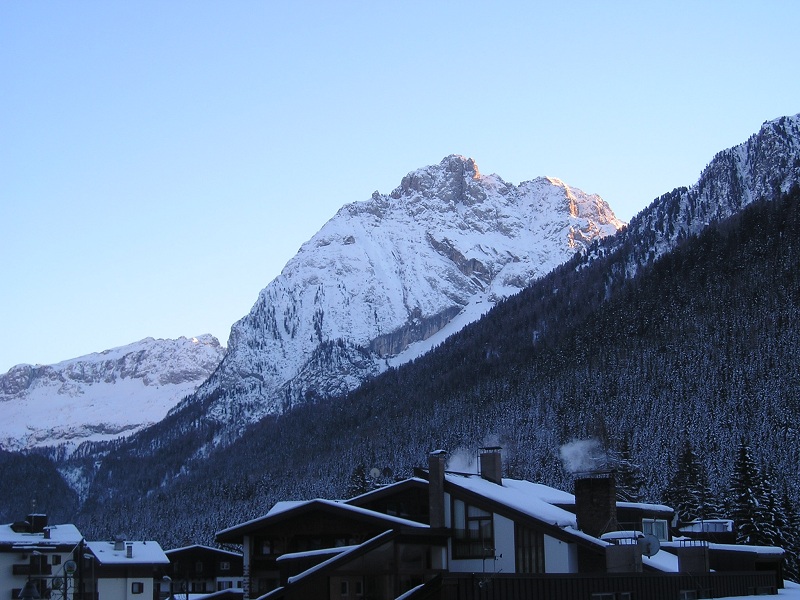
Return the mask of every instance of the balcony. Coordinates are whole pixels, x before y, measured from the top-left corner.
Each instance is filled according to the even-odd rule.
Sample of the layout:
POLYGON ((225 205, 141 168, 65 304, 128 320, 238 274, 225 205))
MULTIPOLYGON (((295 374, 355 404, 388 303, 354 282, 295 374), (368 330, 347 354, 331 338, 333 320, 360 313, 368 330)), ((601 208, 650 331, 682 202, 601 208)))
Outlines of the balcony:
POLYGON ((20 575, 23 576, 48 576, 52 574, 52 566, 48 564, 35 565, 27 564, 14 564, 12 567, 12 574, 16 576, 20 575))

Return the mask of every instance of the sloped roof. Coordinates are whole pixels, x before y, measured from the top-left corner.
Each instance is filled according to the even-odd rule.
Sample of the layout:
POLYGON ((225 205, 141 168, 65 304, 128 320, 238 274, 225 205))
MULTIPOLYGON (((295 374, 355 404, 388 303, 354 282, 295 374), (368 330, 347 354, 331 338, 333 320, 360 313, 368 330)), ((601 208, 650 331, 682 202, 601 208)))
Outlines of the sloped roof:
POLYGON ((397 534, 397 532, 390 530, 379 534, 359 545, 353 546, 318 564, 296 575, 289 578, 286 586, 280 587, 259 598, 258 600, 265 600, 273 598, 281 598, 285 593, 287 587, 299 585, 307 581, 314 575, 333 570, 348 562, 369 552, 373 549, 393 539, 397 534))
POLYGON ((545 523, 562 527, 577 527, 576 514, 554 505, 558 502, 569 503, 570 499, 574 503, 573 495, 558 489, 524 480, 502 478, 502 485, 488 481, 479 475, 460 475, 445 473, 445 485, 460 488, 481 496, 495 503, 515 510, 545 523))
POLYGON ((13 524, 0 525, 0 546, 10 546, 15 549, 23 549, 27 547, 45 548, 68 545, 77 545, 84 537, 75 525, 70 524, 54 525, 46 527, 49 537, 45 537, 45 532, 32 533, 14 531, 13 524))
POLYGON ((199 544, 194 544, 187 546, 166 550, 165 553, 168 556, 175 554, 193 550, 200 550, 227 555, 234 557, 242 558, 244 553, 231 551, 199 544))
POLYGON ((216 534, 217 540, 225 542, 236 542, 241 536, 258 530, 270 525, 316 510, 341 514, 360 520, 385 525, 387 529, 400 527, 423 528, 429 528, 427 524, 397 517, 340 502, 322 499, 316 499, 308 501, 279 503, 264 516, 246 522, 221 531, 216 534))
POLYGON ((86 546, 96 558, 100 565, 169 564, 169 560, 159 544, 154 541, 125 541, 123 549, 115 550, 115 541, 87 541, 86 546), (131 558, 127 556, 127 546, 132 546, 131 558))

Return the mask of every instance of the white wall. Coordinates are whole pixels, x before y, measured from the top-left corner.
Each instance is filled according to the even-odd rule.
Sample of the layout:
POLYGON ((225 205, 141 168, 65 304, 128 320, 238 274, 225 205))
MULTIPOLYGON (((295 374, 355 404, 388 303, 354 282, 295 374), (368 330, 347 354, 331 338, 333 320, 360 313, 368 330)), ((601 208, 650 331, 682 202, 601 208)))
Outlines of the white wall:
POLYGON ((575 544, 562 541, 544 534, 545 564, 545 573, 578 573, 577 547, 575 544))
POLYGON ((98 581, 98 600, 152 600, 154 591, 152 578, 100 578, 98 581), (132 582, 139 582, 143 583, 143 592, 140 594, 131 594, 132 582))

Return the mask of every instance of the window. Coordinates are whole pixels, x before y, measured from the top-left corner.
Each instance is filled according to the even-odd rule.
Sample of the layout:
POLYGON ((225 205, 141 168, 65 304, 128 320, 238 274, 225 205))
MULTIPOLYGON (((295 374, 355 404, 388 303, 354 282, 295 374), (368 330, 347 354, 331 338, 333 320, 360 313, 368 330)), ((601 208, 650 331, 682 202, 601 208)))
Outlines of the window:
POLYGON ((355 594, 358 596, 363 596, 363 581, 359 580, 358 579, 355 583, 355 594))
POLYGON ((221 561, 220 564, 220 570, 223 571, 229 571, 231 567, 229 561, 221 561))
POLYGON ((517 524, 515 528, 516 570, 519 573, 545 573, 544 556, 544 537, 542 532, 532 530, 517 524))
POLYGON ((645 534, 651 534, 658 538, 661 541, 668 541, 669 539, 667 520, 651 519, 642 519, 642 532, 645 534))
POLYGON ((132 582, 131 587, 131 593, 134 594, 142 594, 144 591, 144 583, 142 582, 132 582))
POLYGON ((61 555, 55 554, 56 555, 52 555, 51 565, 60 565, 62 561, 62 559, 61 555))
POLYGON ((340 595, 343 596, 348 596, 349 594, 349 585, 348 581, 341 581, 340 584, 340 595))
POLYGON ((453 527, 454 532, 453 547, 453 558, 457 559, 494 557, 493 521, 491 513, 487 511, 468 504, 455 498, 452 505, 453 527))
POLYGON ((255 549, 257 554, 264 556, 268 556, 276 554, 280 554, 285 553, 283 539, 275 539, 261 538, 256 541, 255 549))
POLYGON ((197 573, 201 573, 203 570, 203 562, 201 561, 197 561, 195 565, 195 570, 197 573))

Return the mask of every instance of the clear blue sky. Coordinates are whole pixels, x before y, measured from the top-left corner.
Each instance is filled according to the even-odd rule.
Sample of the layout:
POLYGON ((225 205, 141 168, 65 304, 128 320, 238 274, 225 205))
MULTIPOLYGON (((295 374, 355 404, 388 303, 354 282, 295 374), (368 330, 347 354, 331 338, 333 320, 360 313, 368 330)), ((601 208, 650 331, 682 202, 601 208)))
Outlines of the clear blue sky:
POLYGON ((225 344, 232 324, 248 312, 259 294, 301 246, 345 203, 367 200, 375 189, 388 194, 406 173, 455 153, 473 157, 483 173, 496 173, 513 184, 547 174, 606 199, 621 219, 628 220, 663 192, 692 183, 716 152, 743 141, 766 120, 800 112, 800 52, 797 47, 800 1, 718 2, 356 2, 50 1, 5 1, 0 3, 0 217, 0 373, 18 363, 47 364, 151 337, 165 338, 213 333, 225 344))

